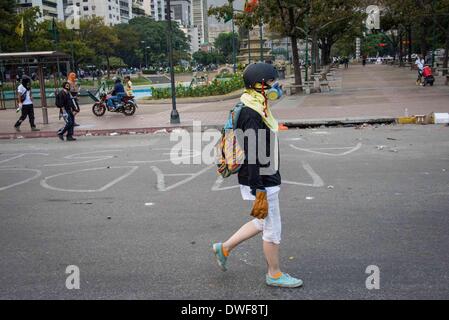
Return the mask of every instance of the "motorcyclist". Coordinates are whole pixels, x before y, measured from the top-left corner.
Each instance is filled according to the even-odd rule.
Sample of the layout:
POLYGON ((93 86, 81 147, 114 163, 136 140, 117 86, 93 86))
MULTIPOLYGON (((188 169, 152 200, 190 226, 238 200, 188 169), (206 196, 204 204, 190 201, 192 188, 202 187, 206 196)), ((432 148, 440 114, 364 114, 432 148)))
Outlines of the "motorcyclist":
POLYGON ((107 102, 108 107, 115 109, 118 107, 121 102, 121 99, 126 95, 125 90, 120 78, 117 78, 115 81, 114 89, 108 93, 111 95, 108 99, 107 102))

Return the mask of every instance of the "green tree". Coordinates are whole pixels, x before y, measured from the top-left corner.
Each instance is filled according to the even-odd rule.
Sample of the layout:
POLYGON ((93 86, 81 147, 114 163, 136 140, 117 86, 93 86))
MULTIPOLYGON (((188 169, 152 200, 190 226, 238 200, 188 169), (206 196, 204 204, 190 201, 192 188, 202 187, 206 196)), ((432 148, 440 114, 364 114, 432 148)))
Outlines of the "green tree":
POLYGON ((5 51, 9 51, 14 47, 9 41, 13 38, 12 35, 16 33, 14 30, 18 23, 16 12, 16 0, 2 0, 0 3, 0 52, 5 51))
MULTIPOLYGON (((139 66, 145 62, 145 52, 148 56, 149 65, 168 65, 168 60, 167 21, 156 21, 149 17, 138 17, 130 20, 128 24, 122 24, 114 26, 119 40, 116 46, 117 56, 121 57, 128 65, 139 66)), ((172 22, 172 33, 174 56, 174 62, 178 64, 181 59, 186 60, 190 60, 188 39, 176 22, 172 22)))
POLYGON ((214 46, 225 58, 227 62, 232 62, 233 45, 233 41, 236 48, 239 48, 239 39, 237 34, 235 33, 233 37, 232 31, 228 33, 220 33, 216 39, 215 38, 214 46))
POLYGON ((81 19, 80 24, 79 36, 79 40, 86 43, 95 53, 97 59, 97 63, 101 63, 103 57, 106 61, 106 63, 108 78, 110 77, 110 58, 114 55, 115 47, 119 41, 115 29, 105 25, 102 17, 92 17, 85 19, 81 19))
POLYGON ((192 56, 193 60, 197 63, 205 65, 208 65, 213 63, 216 64, 220 64, 225 62, 225 58, 223 54, 218 52, 209 52, 201 51, 202 50, 195 52, 192 56))

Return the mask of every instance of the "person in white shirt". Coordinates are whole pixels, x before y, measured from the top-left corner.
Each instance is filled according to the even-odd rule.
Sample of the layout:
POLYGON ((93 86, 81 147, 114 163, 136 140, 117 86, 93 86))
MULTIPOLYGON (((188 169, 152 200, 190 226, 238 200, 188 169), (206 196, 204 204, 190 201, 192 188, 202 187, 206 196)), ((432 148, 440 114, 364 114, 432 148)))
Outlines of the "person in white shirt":
POLYGON ((417 86, 418 85, 422 84, 422 73, 424 66, 424 59, 422 58, 418 55, 417 60, 416 58, 415 65, 417 66, 418 70, 418 77, 416 81, 417 86))
POLYGON ((17 132, 20 132, 20 126, 24 120, 28 117, 32 131, 40 131, 36 127, 34 121, 35 120, 34 113, 33 101, 32 96, 31 80, 28 76, 24 75, 20 84, 17 90, 18 96, 18 102, 19 110, 21 110, 21 116, 14 126, 17 132))

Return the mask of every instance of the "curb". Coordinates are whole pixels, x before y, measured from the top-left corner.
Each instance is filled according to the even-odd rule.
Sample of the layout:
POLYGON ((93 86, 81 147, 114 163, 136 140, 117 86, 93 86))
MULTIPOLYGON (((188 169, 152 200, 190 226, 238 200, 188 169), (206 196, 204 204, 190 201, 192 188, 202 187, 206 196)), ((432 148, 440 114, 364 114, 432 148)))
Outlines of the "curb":
MULTIPOLYGON (((290 128, 311 128, 324 126, 328 127, 345 126, 354 126, 366 124, 401 124, 400 119, 402 118, 380 117, 374 118, 362 118, 330 119, 308 119, 300 120, 278 121, 288 128, 280 130, 287 130, 290 128)), ((170 133, 177 129, 192 131, 193 129, 193 125, 179 125, 175 126, 167 126, 140 128, 103 129, 95 130, 75 130, 75 136, 111 136, 124 135, 147 134, 170 133)), ((41 131, 39 132, 11 133, 0 133, 0 140, 11 139, 38 138, 57 138, 55 131, 41 131)), ((200 128, 203 131, 210 129, 222 130, 223 125, 204 125, 200 128)))
MULTIPOLYGON (((177 126, 164 126, 158 127, 136 128, 105 129, 93 130, 75 130, 74 137, 84 136, 106 136, 129 135, 141 134, 162 133, 169 133, 177 129, 181 129, 189 131, 192 131, 194 125, 181 125, 177 126)), ((56 131, 40 131, 38 132, 28 132, 20 133, 22 132, 10 133, 0 133, 0 140, 11 139, 45 138, 57 138, 56 131)), ((214 129, 221 130, 222 126, 218 125, 206 125, 202 126, 202 130, 214 129)))
MULTIPOLYGON (((242 89, 238 90, 224 95, 215 96, 197 97, 177 98, 176 101, 177 104, 187 104, 200 103, 217 102, 230 100, 238 98, 242 95, 242 89)), ((172 104, 172 99, 147 100, 143 99, 138 99, 137 102, 139 106, 149 105, 164 104, 172 104)))
POLYGON ((356 118, 334 119, 315 119, 293 120, 285 120, 283 123, 286 127, 291 128, 307 128, 324 126, 328 127, 337 126, 353 126, 367 124, 394 124, 398 123, 398 118, 386 117, 376 117, 374 118, 356 118))

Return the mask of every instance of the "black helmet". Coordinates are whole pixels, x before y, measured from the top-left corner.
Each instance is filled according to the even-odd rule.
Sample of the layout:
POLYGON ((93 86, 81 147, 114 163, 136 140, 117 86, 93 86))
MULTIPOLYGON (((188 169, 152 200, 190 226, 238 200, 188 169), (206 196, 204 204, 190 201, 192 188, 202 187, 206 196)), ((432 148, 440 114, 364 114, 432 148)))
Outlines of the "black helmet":
POLYGON ((260 83, 264 82, 265 83, 271 80, 275 80, 278 76, 277 70, 275 69, 273 65, 265 63, 254 63, 247 66, 243 73, 244 84, 246 88, 253 88, 255 83, 260 83))
POLYGON ((116 78, 115 83, 118 84, 116 83, 121 83, 121 79, 120 78, 116 78))

